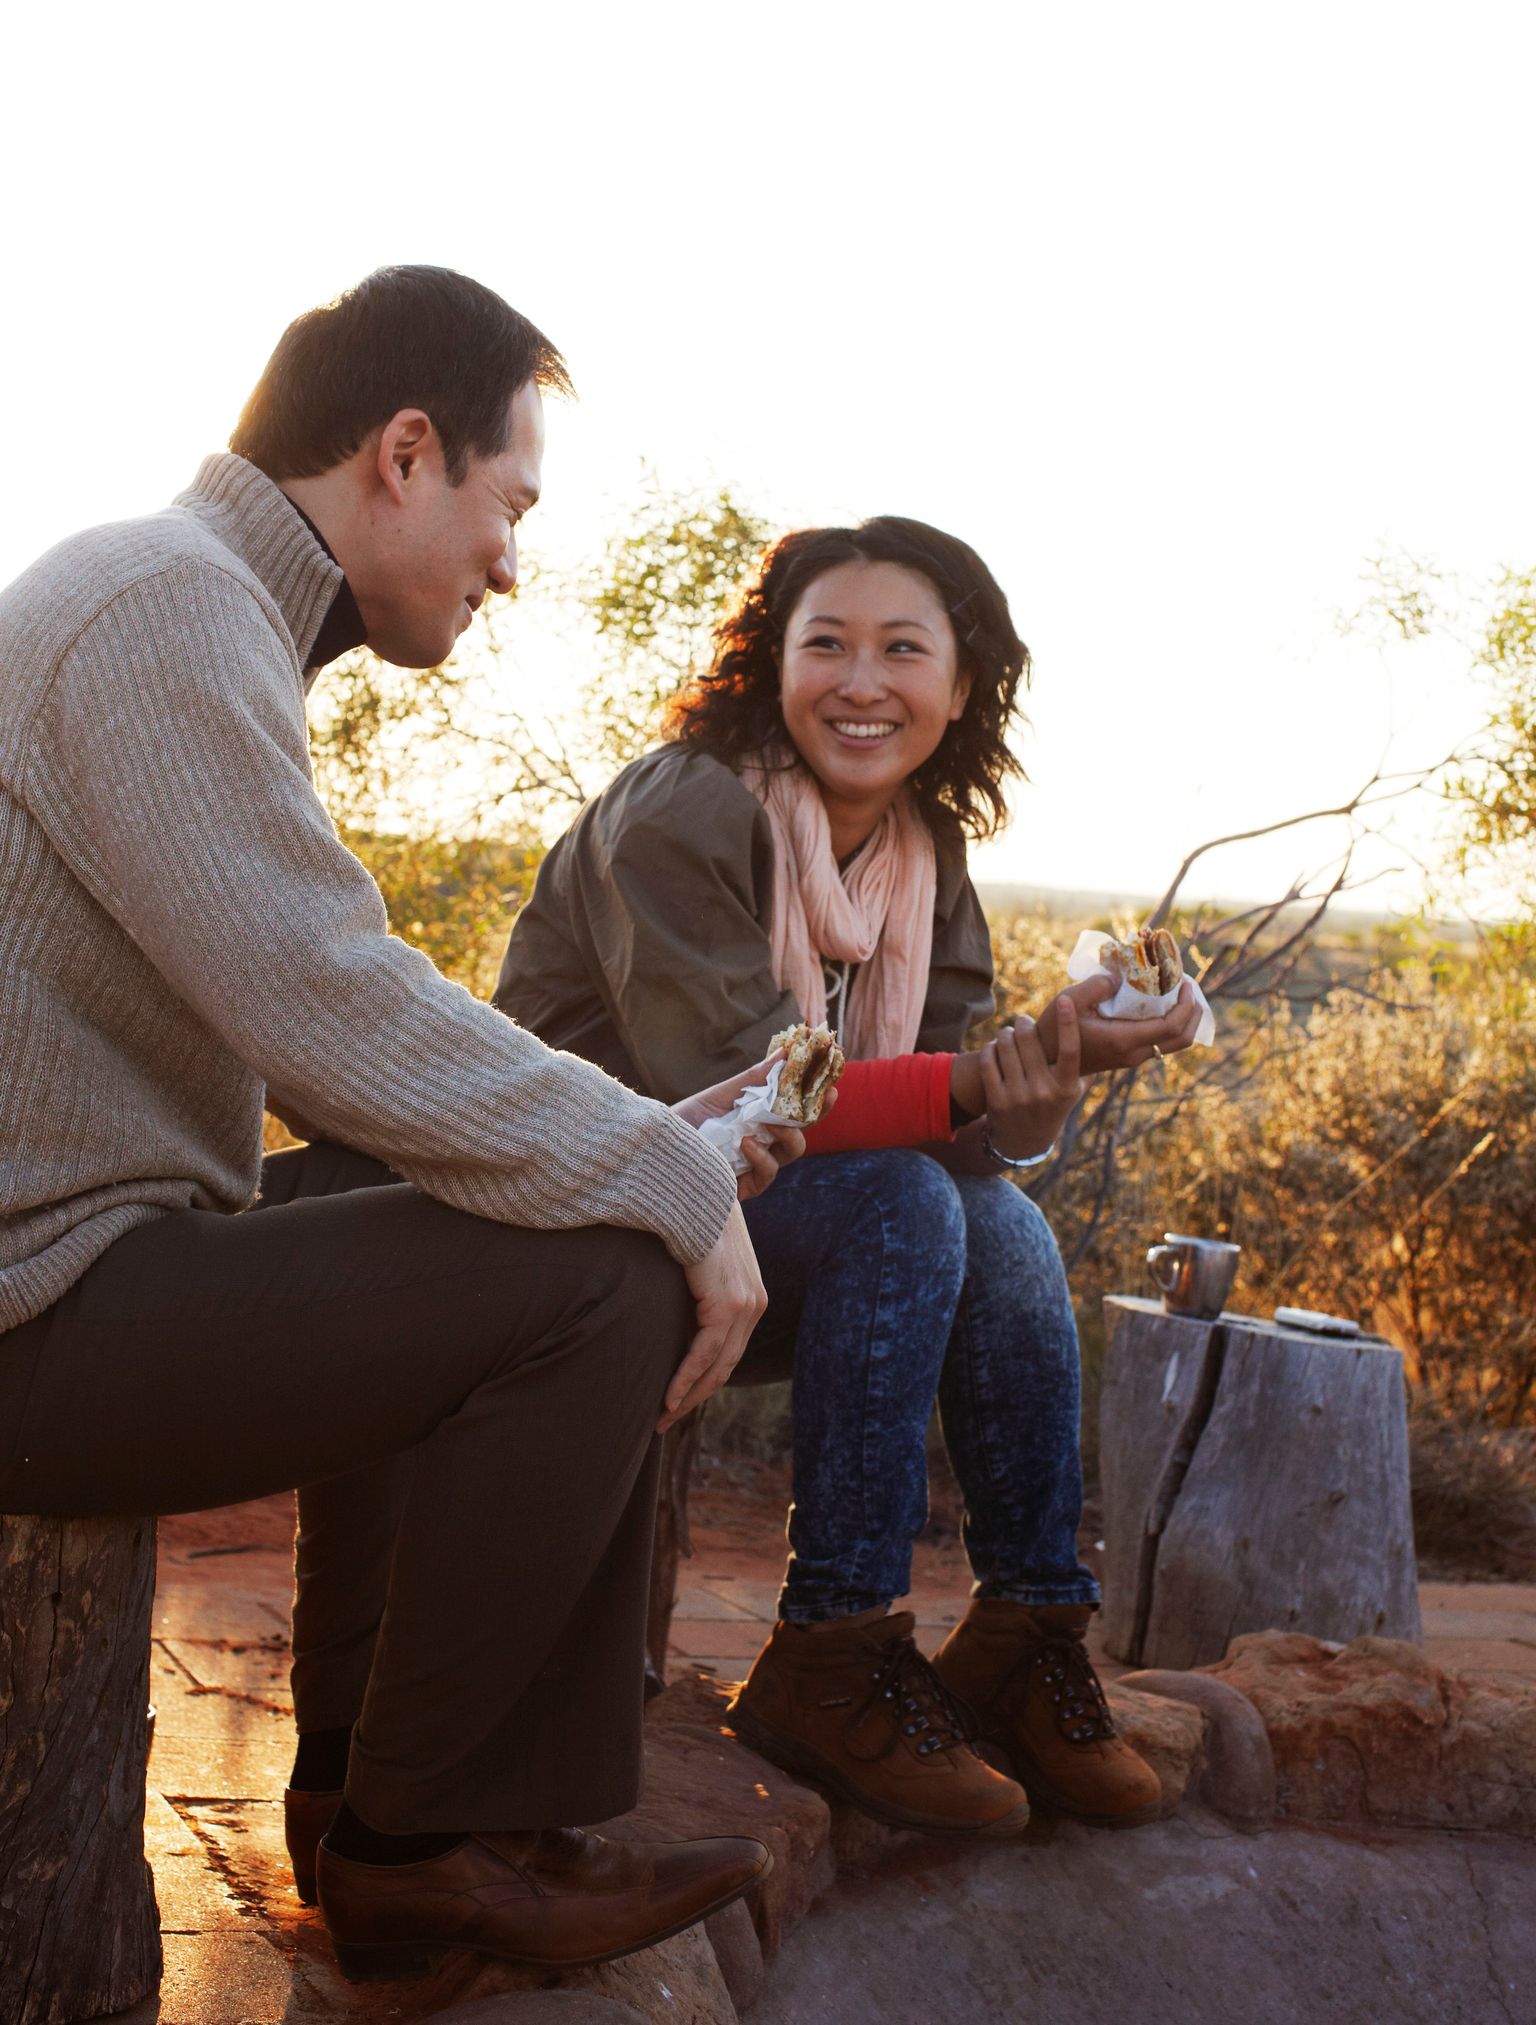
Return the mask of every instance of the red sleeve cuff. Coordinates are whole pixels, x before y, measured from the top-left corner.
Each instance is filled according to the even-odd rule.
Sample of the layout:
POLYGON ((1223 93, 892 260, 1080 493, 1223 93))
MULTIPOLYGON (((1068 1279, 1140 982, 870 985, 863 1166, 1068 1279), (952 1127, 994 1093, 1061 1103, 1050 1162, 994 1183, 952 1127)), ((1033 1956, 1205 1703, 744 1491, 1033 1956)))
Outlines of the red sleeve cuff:
POLYGON ((837 1100, 830 1114, 806 1133, 807 1153, 824 1153, 918 1145, 953 1138, 950 1114, 952 1054, 914 1054, 880 1060, 848 1062, 837 1086, 837 1100))

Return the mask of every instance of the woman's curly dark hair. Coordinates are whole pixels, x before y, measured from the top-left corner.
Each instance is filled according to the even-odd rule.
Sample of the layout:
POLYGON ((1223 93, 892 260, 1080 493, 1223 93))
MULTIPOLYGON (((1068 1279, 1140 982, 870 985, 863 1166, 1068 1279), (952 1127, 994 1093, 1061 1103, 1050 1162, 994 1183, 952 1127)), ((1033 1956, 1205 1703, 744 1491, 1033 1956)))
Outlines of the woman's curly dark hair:
POLYGON ((791 532, 768 549, 735 606, 716 630, 713 663, 678 694, 666 715, 667 737, 727 763, 794 764, 780 708, 780 655, 790 617, 809 586, 826 571, 853 561, 889 562, 919 573, 932 584, 953 626, 961 672, 971 679, 963 715, 948 727, 935 753, 910 779, 919 809, 930 823, 945 809, 976 839, 992 835, 1006 819, 1003 784, 1024 771, 1006 742, 1018 687, 1029 680, 1030 652, 1014 631, 1006 597, 977 553, 961 540, 916 520, 882 515, 852 528, 814 528, 791 532))

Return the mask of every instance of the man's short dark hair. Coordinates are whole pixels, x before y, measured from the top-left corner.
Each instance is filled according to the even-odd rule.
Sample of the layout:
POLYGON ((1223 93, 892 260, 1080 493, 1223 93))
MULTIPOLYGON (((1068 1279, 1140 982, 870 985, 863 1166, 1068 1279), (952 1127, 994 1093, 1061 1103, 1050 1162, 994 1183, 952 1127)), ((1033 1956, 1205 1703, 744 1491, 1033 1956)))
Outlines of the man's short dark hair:
POLYGON ((461 483, 472 459, 497 455, 507 446, 511 399, 528 382, 568 395, 573 391, 562 355, 537 328, 490 289, 448 268, 412 265, 381 268, 333 301, 303 314, 286 329, 244 408, 228 445, 276 481, 317 476, 352 456, 369 435, 403 408, 420 408, 431 418, 443 447, 449 482, 461 483))

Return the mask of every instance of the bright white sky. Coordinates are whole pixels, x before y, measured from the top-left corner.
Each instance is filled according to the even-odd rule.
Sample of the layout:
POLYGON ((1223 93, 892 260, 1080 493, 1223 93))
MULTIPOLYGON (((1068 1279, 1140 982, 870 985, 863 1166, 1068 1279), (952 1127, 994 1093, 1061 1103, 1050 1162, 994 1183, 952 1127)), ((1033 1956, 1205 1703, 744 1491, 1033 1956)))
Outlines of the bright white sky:
MULTIPOLYGON (((284 323, 381 262, 421 259, 465 268, 534 317, 566 352, 583 398, 552 418, 546 494, 526 544, 568 554, 601 540, 648 458, 667 481, 723 480, 788 523, 905 511, 965 535, 993 564, 1037 659, 1029 772, 1012 830, 979 859, 983 877, 1130 891, 1159 886, 1191 842, 1338 799, 1390 748, 1395 765, 1435 758, 1476 723, 1477 698, 1454 655, 1381 656, 1333 631, 1369 553, 1396 546, 1470 572, 1536 560, 1530 220, 1536 13, 1514 4, 1097 5, 727 4, 525 10, 340 4, 148 5, 63 11, 6 31, 7 112, 0 148, 9 283, 3 328, 9 479, 0 496, 0 580, 73 527, 161 505, 220 443, 284 323)), ((1208 884, 1254 893, 1325 852, 1296 838, 1227 856, 1208 884)))

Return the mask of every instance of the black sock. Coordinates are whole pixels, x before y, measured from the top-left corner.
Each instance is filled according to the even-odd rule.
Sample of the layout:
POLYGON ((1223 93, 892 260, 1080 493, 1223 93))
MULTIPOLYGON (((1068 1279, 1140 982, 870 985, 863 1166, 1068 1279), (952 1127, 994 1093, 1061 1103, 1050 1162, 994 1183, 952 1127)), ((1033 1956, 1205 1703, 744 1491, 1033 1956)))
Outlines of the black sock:
POLYGON ((334 1854, 352 1861, 370 1865, 399 1866, 426 1860, 445 1854, 466 1839, 463 1835, 450 1833, 384 1834, 369 1827, 343 1799, 334 1823, 323 1840, 334 1854))
POLYGON ((341 1791, 345 1783, 352 1730, 350 1726, 299 1734, 289 1787, 296 1792, 321 1793, 341 1791))

